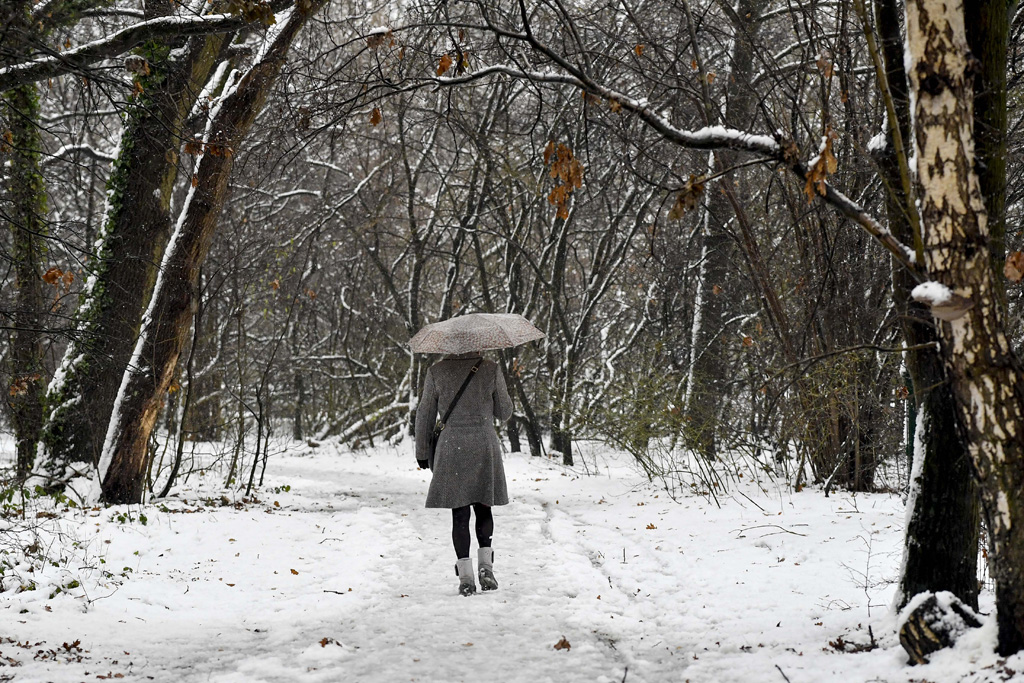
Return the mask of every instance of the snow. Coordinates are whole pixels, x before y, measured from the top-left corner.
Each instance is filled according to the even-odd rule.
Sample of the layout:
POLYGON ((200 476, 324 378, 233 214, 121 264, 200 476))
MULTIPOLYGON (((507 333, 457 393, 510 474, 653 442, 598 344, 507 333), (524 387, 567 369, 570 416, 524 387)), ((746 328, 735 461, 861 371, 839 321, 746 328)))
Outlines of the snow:
POLYGON ((187 16, 167 16, 151 19, 128 26, 114 33, 65 51, 57 56, 45 55, 21 63, 0 68, 0 79, 24 72, 28 72, 42 65, 53 65, 85 55, 87 57, 96 53, 106 45, 129 39, 145 31, 158 33, 167 27, 180 26, 184 32, 191 26, 199 26, 224 22, 231 22, 233 18, 230 14, 218 14, 199 17, 187 16))
MULTIPOLYGON (((919 409, 912 441, 913 453, 905 509, 904 528, 910 528, 922 484, 922 480, 927 452, 925 441, 932 419, 929 404, 923 402, 919 409)), ((908 549, 904 546, 898 577, 903 575, 908 559, 908 549)), ((903 591, 898 588, 892 602, 893 609, 904 601, 903 591)))
POLYGON ((870 152, 877 152, 885 150, 887 146, 887 131, 883 130, 872 137, 867 144, 867 150, 870 152))
MULTIPOLYGON (((79 681, 123 674, 125 680, 232 683, 344 681, 505 681, 597 683, 681 681, 806 682, 826 680, 948 683, 1002 679, 1008 669, 1024 670, 1024 656, 1001 661, 992 653, 993 619, 924 666, 909 668, 894 635, 895 617, 885 611, 900 556, 903 506, 895 494, 824 495, 812 488, 795 495, 778 482, 741 480, 732 493, 718 492, 721 508, 694 492, 673 500, 621 456, 591 443, 581 444, 577 469, 516 453, 504 456, 513 503, 495 510, 495 570, 501 589, 467 598, 458 597, 448 511, 422 508, 430 473, 415 469, 410 447, 351 452, 329 443, 316 448, 290 441, 285 452, 272 455, 265 485, 251 500, 221 488, 223 464, 198 473, 173 497, 145 506, 52 510, 57 519, 39 518, 42 545, 63 534, 63 546, 54 545, 55 564, 3 578, 0 664, 10 656, 21 665, 0 670, 18 681, 79 681), (881 646, 866 653, 839 652, 831 643, 869 643, 868 626, 881 646), (35 582, 37 590, 16 592, 12 584, 35 582), (572 649, 553 649, 564 636, 572 649)), ((0 440, 3 461, 13 460, 13 442, 0 440)))
POLYGON ((934 281, 929 281, 917 285, 911 292, 912 299, 933 306, 940 306, 944 304, 949 303, 953 296, 953 292, 946 286, 934 281))

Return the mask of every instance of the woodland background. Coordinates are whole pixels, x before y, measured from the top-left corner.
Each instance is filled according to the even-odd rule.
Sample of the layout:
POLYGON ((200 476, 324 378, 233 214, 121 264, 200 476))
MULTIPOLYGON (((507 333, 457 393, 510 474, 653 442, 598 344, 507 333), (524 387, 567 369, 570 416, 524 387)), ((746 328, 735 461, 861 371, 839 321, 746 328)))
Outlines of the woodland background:
MULTIPOLYGON (((774 474, 798 489, 809 483, 857 491, 908 487, 918 409, 947 382, 933 347, 937 326, 913 312, 904 271, 878 240, 843 217, 826 194, 825 180, 901 237, 899 223, 913 220, 902 198, 888 107, 907 126, 907 84, 881 78, 901 70, 903 10, 896 3, 644 0, 623 2, 439 3, 46 0, 5 2, 0 39, 2 195, 0 199, 0 379, 6 388, 1 423, 19 438, 19 475, 61 484, 101 463, 118 394, 148 380, 156 400, 138 410, 153 431, 123 437, 143 443, 118 501, 165 495, 189 466, 190 442, 223 441, 227 487, 258 484, 273 435, 372 447, 410 435, 419 388, 430 358, 413 356, 405 343, 420 326, 466 312, 521 312, 548 334, 544 342, 499 354, 517 408, 506 435, 510 449, 574 461, 574 439, 598 439, 630 452, 652 477, 713 495, 747 467, 774 474), (718 125, 774 139, 803 166, 731 144, 686 145, 639 109, 688 131, 718 125), (175 310, 147 304, 160 272, 181 285, 175 310), (165 259, 174 226, 194 230, 180 263, 165 259), (152 345, 135 344, 147 324, 152 345)), ((992 230, 991 263, 1011 278, 1000 296, 1012 347, 1021 349, 1020 266, 1012 250, 1021 243, 1021 12, 1004 2, 978 2, 968 32, 1001 23, 1002 57, 979 54, 974 128, 992 230), (1001 61, 1001 83, 984 69, 1001 61)), ((935 418, 929 447, 953 453, 966 488, 971 477, 953 419, 935 418)), ((978 504, 974 493, 964 544, 976 564, 978 504)), ((956 593, 977 604, 976 567, 958 570, 970 586, 956 593)))

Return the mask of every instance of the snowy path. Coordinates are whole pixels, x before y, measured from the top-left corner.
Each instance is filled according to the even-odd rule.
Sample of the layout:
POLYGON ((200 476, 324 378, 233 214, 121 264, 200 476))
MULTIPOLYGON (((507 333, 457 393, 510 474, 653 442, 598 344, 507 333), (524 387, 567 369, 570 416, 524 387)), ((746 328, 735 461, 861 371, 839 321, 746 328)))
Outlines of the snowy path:
POLYGON ((0 681, 80 681, 122 675, 125 680, 232 683, 371 681, 575 683, 661 682, 961 681, 972 669, 993 663, 968 647, 953 660, 909 670, 885 615, 898 559, 903 507, 894 496, 831 497, 746 489, 753 499, 726 498, 721 509, 696 496, 672 503, 625 465, 602 461, 599 476, 580 476, 555 464, 515 454, 505 459, 514 503, 495 510, 495 568, 501 590, 468 598, 458 597, 448 511, 422 509, 428 474, 414 470, 406 455, 386 449, 356 456, 326 450, 274 458, 259 503, 219 507, 215 482, 202 495, 145 509, 149 523, 118 521, 118 510, 86 510, 75 534, 85 550, 84 566, 104 567, 113 575, 104 581, 69 564, 54 575, 83 576, 90 603, 78 588, 52 598, 43 590, 4 595, 0 609, 0 662, 13 657, 21 666, 0 668, 0 681), (869 623, 884 646, 870 653, 840 653, 831 644, 838 638, 865 642, 869 623), (79 639, 82 652, 60 647, 79 639), (552 648, 564 636, 572 650, 552 648))

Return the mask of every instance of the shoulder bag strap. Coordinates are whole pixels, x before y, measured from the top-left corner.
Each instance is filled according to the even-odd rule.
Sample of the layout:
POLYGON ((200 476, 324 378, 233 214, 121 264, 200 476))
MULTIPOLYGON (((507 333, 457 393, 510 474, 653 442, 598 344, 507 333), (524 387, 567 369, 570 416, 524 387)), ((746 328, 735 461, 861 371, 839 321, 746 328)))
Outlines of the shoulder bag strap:
POLYGON ((439 425, 440 429, 443 429, 456 405, 466 389, 472 380, 484 358, 480 358, 473 367, 449 406, 439 425))

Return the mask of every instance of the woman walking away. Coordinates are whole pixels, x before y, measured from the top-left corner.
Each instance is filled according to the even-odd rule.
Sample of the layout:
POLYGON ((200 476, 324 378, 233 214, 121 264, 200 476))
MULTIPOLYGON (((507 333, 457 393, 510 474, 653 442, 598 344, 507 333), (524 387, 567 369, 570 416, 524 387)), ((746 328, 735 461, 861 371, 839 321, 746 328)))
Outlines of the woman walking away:
POLYGON ((428 369, 416 416, 416 457, 420 467, 432 469, 433 474, 426 501, 427 508, 450 508, 452 512, 452 536, 457 557, 456 571, 461 595, 467 596, 477 592, 470 552, 470 512, 475 513, 475 530, 478 543, 478 574, 482 590, 495 590, 498 586, 493 573, 493 554, 491 543, 494 524, 490 507, 509 503, 499 444, 493 423, 494 417, 505 423, 512 415, 512 405, 502 373, 496 363, 483 359, 481 351, 448 356, 428 369), (437 415, 442 415, 442 428, 433 454, 430 445, 437 415))

